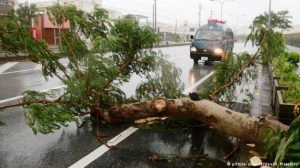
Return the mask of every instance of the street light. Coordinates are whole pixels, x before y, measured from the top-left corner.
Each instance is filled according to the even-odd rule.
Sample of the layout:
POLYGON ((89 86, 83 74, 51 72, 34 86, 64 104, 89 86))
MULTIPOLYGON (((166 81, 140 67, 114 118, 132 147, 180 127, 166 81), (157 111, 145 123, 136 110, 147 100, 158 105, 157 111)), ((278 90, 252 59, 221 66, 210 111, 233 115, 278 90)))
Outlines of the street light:
POLYGON ((270 0, 269 1, 269 15, 268 22, 268 26, 271 27, 271 5, 272 1, 270 0))
POLYGON ((157 31, 157 4, 156 0, 154 0, 153 9, 153 27, 155 31, 156 33, 157 31))
POLYGON ((235 0, 221 0, 223 1, 219 0, 210 0, 213 1, 220 3, 221 7, 221 20, 223 20, 223 6, 226 2, 233 1, 235 0))

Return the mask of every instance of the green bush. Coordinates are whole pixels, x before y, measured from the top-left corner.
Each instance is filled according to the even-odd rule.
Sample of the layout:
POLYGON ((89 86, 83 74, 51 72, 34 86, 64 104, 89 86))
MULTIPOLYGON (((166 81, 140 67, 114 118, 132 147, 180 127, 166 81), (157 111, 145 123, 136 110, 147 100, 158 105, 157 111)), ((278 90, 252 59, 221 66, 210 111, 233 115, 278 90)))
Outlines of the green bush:
POLYGON ((287 57, 288 62, 293 63, 291 64, 296 65, 300 60, 300 54, 293 52, 291 52, 286 55, 287 57))
POLYGON ((287 52, 282 54, 278 57, 273 59, 272 63, 274 68, 275 74, 280 77, 279 83, 281 86, 285 86, 288 87, 288 90, 283 91, 283 96, 284 102, 290 103, 294 103, 296 101, 300 101, 300 76, 295 71, 295 65, 298 61, 299 54, 295 53, 287 53, 287 52))

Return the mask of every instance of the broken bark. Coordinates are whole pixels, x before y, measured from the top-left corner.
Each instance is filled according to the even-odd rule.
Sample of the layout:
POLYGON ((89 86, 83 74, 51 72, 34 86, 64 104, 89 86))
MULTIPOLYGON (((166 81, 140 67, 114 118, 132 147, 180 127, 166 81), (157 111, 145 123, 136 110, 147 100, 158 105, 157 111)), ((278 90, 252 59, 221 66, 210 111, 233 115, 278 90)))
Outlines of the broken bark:
POLYGON ((233 111, 208 100, 193 101, 187 98, 183 98, 174 100, 170 100, 163 98, 156 98, 148 101, 132 104, 117 106, 105 111, 103 116, 108 123, 113 123, 144 118, 150 117, 175 116, 189 116, 194 118, 204 123, 209 125, 215 129, 235 137, 246 140, 248 142, 256 142, 254 143, 262 142, 263 136, 266 133, 271 130, 280 129, 283 133, 283 131, 287 131, 288 127, 276 120, 269 118, 255 118, 248 115, 233 111))

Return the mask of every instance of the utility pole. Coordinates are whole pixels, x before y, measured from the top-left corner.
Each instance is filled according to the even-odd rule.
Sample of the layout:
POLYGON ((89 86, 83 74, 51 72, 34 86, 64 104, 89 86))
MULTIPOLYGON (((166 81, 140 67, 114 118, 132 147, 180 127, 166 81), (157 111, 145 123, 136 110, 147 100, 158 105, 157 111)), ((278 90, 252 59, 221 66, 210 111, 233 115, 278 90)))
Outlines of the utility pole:
POLYGON ((154 29, 156 33, 157 31, 157 5, 156 0, 154 0, 154 17, 153 15, 154 19, 153 17, 154 21, 154 29))
POLYGON ((152 15, 153 19, 153 24, 152 22, 153 26, 153 30, 155 30, 155 5, 153 3, 153 17, 152 15))
POLYGON ((269 15, 268 22, 268 26, 271 27, 271 8, 272 0, 269 0, 269 15))
POLYGON ((176 19, 175 26, 175 35, 177 32, 177 21, 176 19))
POLYGON ((218 2, 220 4, 221 8, 221 20, 223 20, 223 6, 226 2, 231 1, 235 1, 233 0, 222 0, 224 1, 218 0, 210 0, 213 1, 218 2))
POLYGON ((199 29, 201 26, 201 16, 202 4, 200 2, 199 7, 199 29))
MULTIPOLYGON (((58 23, 58 36, 59 44, 59 48, 61 45, 61 25, 62 24, 58 23)), ((60 0, 57 1, 57 2, 60 7, 60 0)))

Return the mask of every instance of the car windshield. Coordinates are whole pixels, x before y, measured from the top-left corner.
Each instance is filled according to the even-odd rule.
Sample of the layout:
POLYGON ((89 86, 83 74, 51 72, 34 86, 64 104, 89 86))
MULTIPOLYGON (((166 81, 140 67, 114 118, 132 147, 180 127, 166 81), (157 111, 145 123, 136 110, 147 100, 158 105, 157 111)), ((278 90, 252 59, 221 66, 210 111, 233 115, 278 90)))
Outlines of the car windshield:
POLYGON ((204 40, 221 40, 222 38, 222 31, 215 30, 211 30, 203 29, 199 31, 198 31, 196 35, 195 39, 204 40))

